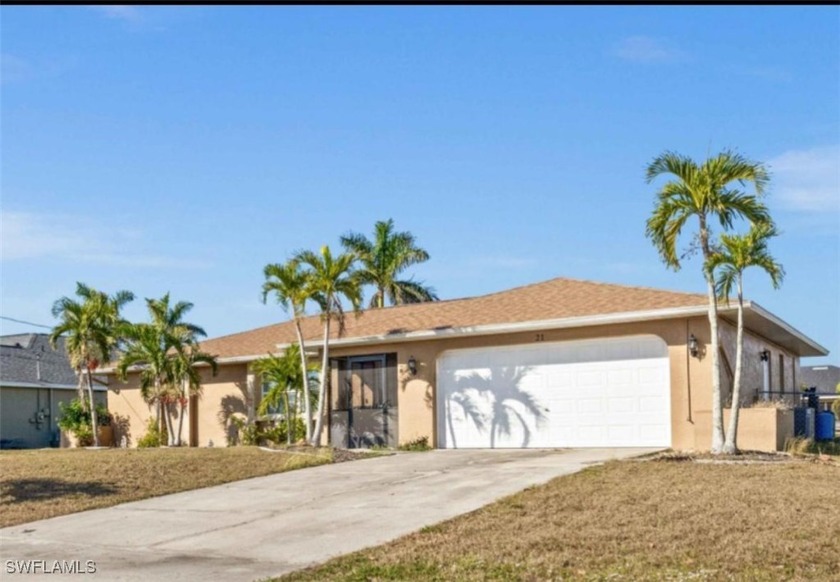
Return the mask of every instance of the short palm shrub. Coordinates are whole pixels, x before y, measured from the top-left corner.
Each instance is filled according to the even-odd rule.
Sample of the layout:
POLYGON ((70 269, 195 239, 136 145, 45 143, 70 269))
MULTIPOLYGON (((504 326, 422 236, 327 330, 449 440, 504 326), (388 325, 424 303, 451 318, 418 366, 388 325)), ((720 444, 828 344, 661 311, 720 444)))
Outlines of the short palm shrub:
MULTIPOLYGON (((266 425, 259 423, 250 423, 245 419, 233 416, 230 421, 236 429, 235 437, 228 439, 228 446, 241 445, 245 446, 264 445, 269 442, 279 445, 284 445, 288 443, 287 434, 287 423, 283 421, 266 425)), ((293 444, 305 438, 305 425, 303 419, 297 418, 292 422, 293 433, 290 440, 293 444)))
POLYGON ((303 418, 295 418, 292 424, 292 430, 291 439, 287 438, 288 429, 286 421, 281 421, 272 427, 265 428, 261 433, 262 439, 278 445, 284 445, 290 442, 294 444, 305 438, 305 424, 303 418))
POLYGON ((153 448, 160 447, 163 440, 163 435, 158 423, 155 418, 150 418, 147 423, 146 431, 144 435, 138 440, 137 445, 138 448, 153 448))
POLYGON ((427 436, 422 436, 403 444, 398 446, 398 450, 405 451, 427 451, 432 450, 427 436))

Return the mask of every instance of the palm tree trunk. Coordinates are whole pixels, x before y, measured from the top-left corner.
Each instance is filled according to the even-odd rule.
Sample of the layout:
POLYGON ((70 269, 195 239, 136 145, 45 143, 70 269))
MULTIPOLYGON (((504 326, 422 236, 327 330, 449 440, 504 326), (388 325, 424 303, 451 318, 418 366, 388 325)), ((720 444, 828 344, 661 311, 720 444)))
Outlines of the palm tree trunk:
POLYGON ((167 431, 167 446, 174 446, 174 433, 172 420, 171 413, 171 403, 167 401, 164 406, 164 412, 167 431))
POLYGON ((186 406, 185 404, 186 400, 182 398, 180 402, 180 410, 179 414, 178 427, 175 442, 176 446, 181 446, 182 442, 182 429, 184 417, 186 406))
POLYGON ((733 388, 731 412, 726 438, 723 449, 723 453, 732 454, 737 453, 737 431, 739 419, 741 379, 742 371, 743 349, 743 332, 744 328, 743 317, 743 292, 742 275, 738 276, 738 311, 736 345, 736 360, 735 375, 733 383, 733 388))
POLYGON ((283 409, 285 413, 286 421, 286 444, 291 446, 292 442, 292 418, 293 420, 292 412, 289 408, 289 388, 290 387, 286 386, 286 391, 283 395, 283 402, 284 406, 283 409))
MULTIPOLYGON (((155 410, 155 425, 158 431, 158 435, 162 434, 162 401, 159 383, 156 379, 155 384, 155 397, 154 395, 156 405, 155 410)), ((161 443, 160 438, 158 441, 160 446, 161 443)))
POLYGON ((299 320, 296 316, 295 321, 295 326, 300 349, 301 367, 303 382, 304 403, 305 425, 306 432, 305 437, 308 443, 312 438, 312 422, 311 405, 309 395, 309 388, 307 363, 303 338, 299 320))
POLYGON ((324 406, 326 398, 326 389, 328 377, 328 363, 330 320, 330 316, 327 312, 324 328, 324 332, 323 355, 321 373, 321 380, 319 390, 319 394, 317 416, 315 430, 310 443, 313 446, 319 446, 320 444, 323 424, 324 406))
POLYGON ((712 437, 711 452, 716 455, 722 452, 724 442, 723 423, 723 416, 720 379, 719 344, 719 332, 717 302, 713 281, 707 281, 709 300, 709 311, 708 315, 710 324, 711 338, 712 396, 712 437))
POLYGON ((709 244, 709 234, 706 223, 705 216, 700 215, 700 238, 704 262, 703 269, 706 280, 709 303, 708 315, 711 335, 712 399, 712 435, 711 452, 718 455, 722 452, 724 443, 723 416, 721 397, 719 347, 719 334, 717 300, 713 274, 707 271, 706 266, 711 255, 709 244))
POLYGON ((94 446, 99 447, 100 445, 98 430, 98 422, 96 410, 96 404, 94 398, 92 376, 92 374, 88 363, 86 361, 85 365, 87 381, 87 389, 90 402, 91 422, 94 442, 94 446))
POLYGON ((79 400, 83 405, 83 406, 87 406, 86 381, 86 376, 83 370, 79 367, 76 371, 78 384, 77 387, 77 396, 79 400))

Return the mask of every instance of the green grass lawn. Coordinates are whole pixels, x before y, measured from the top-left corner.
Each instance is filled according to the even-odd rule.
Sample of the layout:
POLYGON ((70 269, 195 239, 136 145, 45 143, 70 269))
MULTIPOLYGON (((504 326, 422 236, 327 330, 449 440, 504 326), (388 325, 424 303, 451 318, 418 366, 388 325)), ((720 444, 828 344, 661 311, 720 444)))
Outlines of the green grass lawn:
POLYGON ((611 462, 525 491, 458 518, 422 530, 390 543, 346 556, 279 579, 284 581, 323 580, 673 580, 840 580, 840 463, 787 458, 765 463, 710 463, 708 458, 661 460, 611 462))
POLYGON ((171 493, 210 486, 238 480, 333 462, 335 453, 329 449, 318 449, 306 454, 262 451, 256 447, 217 448, 106 449, 102 450, 70 449, 53 449, 22 451, 0 451, 0 526, 8 526, 50 517, 171 493))

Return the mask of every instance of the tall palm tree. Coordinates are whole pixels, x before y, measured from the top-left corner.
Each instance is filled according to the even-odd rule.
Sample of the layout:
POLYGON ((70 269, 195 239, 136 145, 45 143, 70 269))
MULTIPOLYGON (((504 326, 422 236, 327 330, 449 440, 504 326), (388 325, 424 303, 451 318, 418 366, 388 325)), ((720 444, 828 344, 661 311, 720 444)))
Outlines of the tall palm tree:
POLYGON ((412 265, 424 262, 429 259, 429 254, 423 249, 417 246, 413 235, 409 232, 395 232, 393 219, 376 222, 374 229, 374 241, 369 240, 364 234, 350 233, 341 237, 341 243, 349 251, 355 254, 362 264, 358 271, 363 284, 372 284, 376 289, 370 303, 371 308, 384 307, 387 298, 392 305, 430 301, 435 301, 439 299, 432 288, 409 279, 398 279, 399 274, 412 265))
POLYGON ((65 347, 71 363, 79 378, 80 400, 85 403, 84 393, 81 388, 85 377, 88 396, 88 407, 90 411, 94 445, 99 447, 98 422, 94 398, 92 372, 101 364, 110 363, 113 352, 121 342, 117 331, 123 323, 120 314, 121 308, 135 297, 130 291, 120 291, 111 296, 77 281, 76 295, 81 301, 63 297, 56 301, 52 308, 52 315, 61 320, 52 330, 48 340, 55 350, 59 336, 66 335, 65 347))
POLYGON ((329 351, 330 325, 333 318, 338 322, 340 335, 344 328, 345 315, 341 300, 349 301, 354 311, 358 313, 361 300, 361 282, 353 269, 356 258, 352 253, 343 253, 334 257, 328 246, 324 246, 319 254, 309 251, 302 251, 295 257, 308 269, 307 295, 319 306, 324 327, 322 364, 320 374, 320 381, 316 423, 310 442, 314 447, 320 443, 323 424, 323 419, 329 370, 329 351))
MULTIPOLYGON (((183 317, 192 309, 193 303, 182 301, 171 305, 169 293, 158 299, 146 299, 147 307, 151 319, 149 323, 129 324, 122 326, 122 335, 126 338, 127 346, 118 363, 117 374, 123 381, 127 379, 129 368, 139 366, 139 373, 141 393, 146 401, 156 407, 157 423, 162 418, 166 425, 168 445, 174 446, 177 440, 171 417, 171 405, 178 401, 181 389, 176 380, 175 361, 179 358, 192 357, 193 352, 201 354, 198 348, 198 338, 207 334, 199 326, 183 321, 183 317)), ((180 379, 184 379, 182 368, 180 379)))
POLYGON ((294 428, 301 399, 308 399, 309 393, 309 372, 316 368, 310 365, 304 375, 299 365, 299 353, 300 349, 298 344, 292 344, 281 357, 270 354, 254 362, 251 367, 254 372, 260 375, 262 381, 269 382, 273 385, 271 389, 262 399, 259 409, 259 414, 267 414, 270 408, 278 406, 282 399, 283 405, 283 413, 287 426, 287 441, 290 445, 293 438, 294 428), (296 395, 294 407, 290 405, 289 397, 290 392, 296 395))
MULTIPOLYGON (((273 293, 277 303, 281 305, 286 312, 291 312, 293 319, 298 342, 301 373, 306 376, 308 368, 306 359, 304 338, 301 329, 301 320, 305 313, 305 305, 308 299, 308 274, 302 270, 300 261, 292 259, 282 264, 270 264, 265 266, 264 271, 265 281, 262 288, 262 302, 266 302, 268 295, 273 293)), ((305 424, 307 441, 311 441, 312 431, 312 416, 310 400, 307 393, 304 403, 305 424)))
POLYGON ((670 175, 675 178, 664 184, 658 192, 656 206, 646 225, 646 234, 652 241, 666 265, 676 271, 681 267, 677 252, 677 241, 688 220, 696 216, 699 226, 698 239, 703 258, 703 274, 706 281, 709 305, 708 314, 711 336, 712 392, 712 453, 722 453, 724 440, 720 385, 718 315, 714 276, 708 269, 708 260, 712 253, 710 241, 712 234, 710 223, 716 220, 723 230, 732 229, 735 219, 745 219, 754 224, 770 221, 768 211, 759 198, 769 180, 769 175, 763 164, 751 161, 736 153, 725 151, 698 164, 689 157, 668 151, 654 159, 647 168, 646 179, 649 184, 661 175, 670 175), (737 188, 743 186, 751 182, 755 191, 754 195, 737 188))
POLYGON ((784 269, 777 263, 768 250, 768 241, 779 234, 772 223, 754 225, 746 235, 733 235, 721 234, 720 239, 720 248, 713 252, 706 269, 713 274, 717 271, 716 282, 716 295, 728 304, 733 289, 737 289, 738 308, 736 346, 736 363, 733 386, 731 414, 723 448, 724 453, 733 454, 737 452, 737 431, 739 411, 743 353, 743 272, 750 267, 759 267, 769 275, 773 287, 778 289, 784 277, 784 269))

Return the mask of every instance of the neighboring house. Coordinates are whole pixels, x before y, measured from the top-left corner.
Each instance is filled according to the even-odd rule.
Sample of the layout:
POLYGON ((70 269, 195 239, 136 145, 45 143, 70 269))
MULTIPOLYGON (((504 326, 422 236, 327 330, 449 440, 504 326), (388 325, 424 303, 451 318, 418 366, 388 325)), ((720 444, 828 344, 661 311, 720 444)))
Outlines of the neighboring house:
MULTIPOLYGON (((426 436, 434 447, 593 447, 640 446, 709 449, 712 390, 706 295, 559 278, 477 297, 368 310, 357 317, 348 313, 344 333, 330 341, 331 371, 326 441, 338 446, 396 445, 426 436)), ((193 445, 223 444, 231 429, 230 417, 236 414, 252 418, 261 384, 248 369, 249 363, 269 352, 277 353, 296 340, 293 323, 286 322, 205 341, 202 349, 218 356, 220 367, 216 378, 206 374, 202 397, 191 402, 189 442, 193 445)), ((800 357, 825 355, 827 350, 755 303, 746 302, 744 403, 784 393, 791 396, 798 385, 800 357)), ((152 411, 140 398, 136 374, 125 385, 112 379, 108 407, 126 419, 132 443, 141 435, 152 411)), ((721 307, 723 386, 728 392, 734 363, 735 305, 721 307)), ((308 351, 315 353, 321 348, 322 323, 317 315, 301 321, 308 351)))
MULTIPOLYGON (((840 367, 832 365, 802 366, 801 373, 800 387, 807 388, 815 387, 819 397, 820 408, 826 410, 831 410, 832 406, 835 401, 840 400, 840 393, 838 393, 838 386, 840 386, 840 367)), ((840 431, 840 417, 837 417, 838 428, 840 431)))
POLYGON ((836 394, 837 385, 840 385, 840 367, 833 365, 819 365, 817 366, 803 366, 801 369, 800 386, 804 388, 816 387, 816 392, 821 393, 836 394))
MULTIPOLYGON (((58 446, 60 434, 56 423, 60 415, 59 402, 68 403, 77 396, 78 381, 66 355, 64 347, 64 339, 60 338, 56 351, 49 344, 47 334, 29 333, 0 336, 0 448, 37 448, 58 446)), ((105 387, 97 387, 98 399, 104 403, 106 399, 105 387)))

